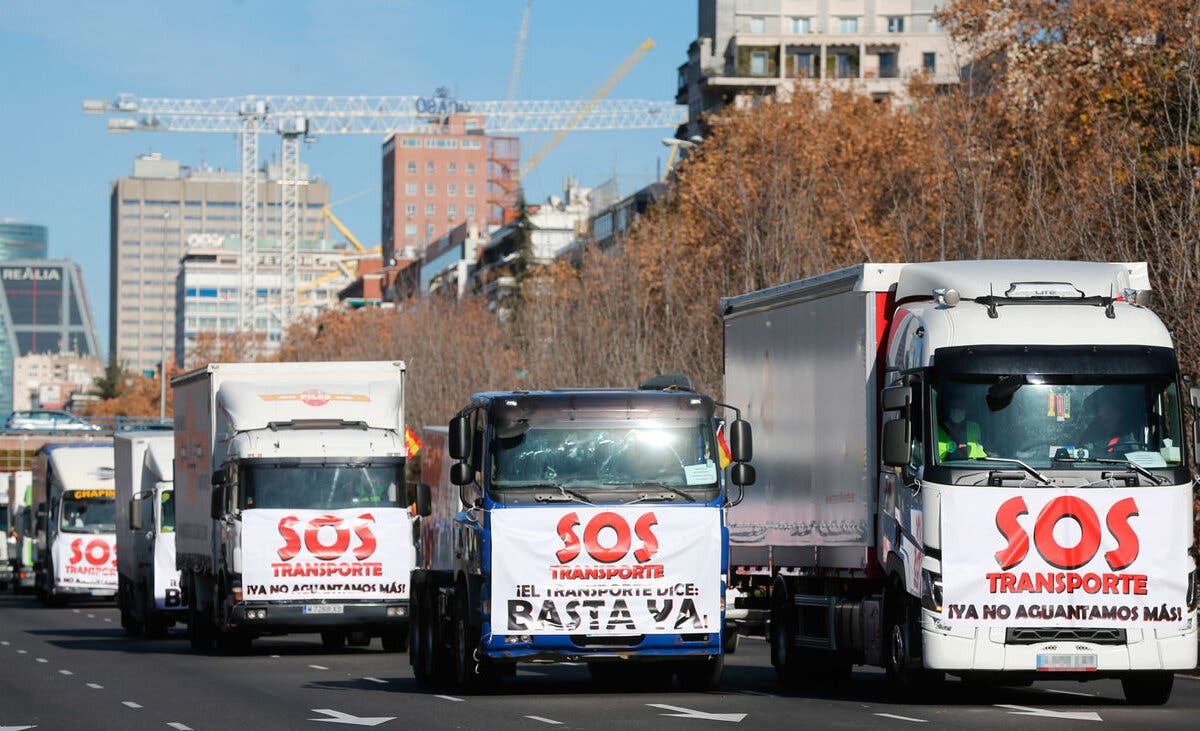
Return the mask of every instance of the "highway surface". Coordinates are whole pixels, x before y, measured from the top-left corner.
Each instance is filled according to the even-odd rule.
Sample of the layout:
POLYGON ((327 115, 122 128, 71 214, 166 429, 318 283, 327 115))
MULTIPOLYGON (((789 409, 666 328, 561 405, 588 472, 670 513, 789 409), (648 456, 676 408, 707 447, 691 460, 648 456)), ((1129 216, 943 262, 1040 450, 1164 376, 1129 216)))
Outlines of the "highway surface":
POLYGON ((927 724, 948 728, 1068 729, 1103 724, 1097 728, 1197 728, 1200 708, 1200 679, 1179 676, 1170 705, 1143 709, 1124 705, 1118 682, 1079 683, 1047 682, 1028 688, 969 687, 950 680, 941 703, 898 703, 888 696, 880 671, 859 667, 852 683, 839 688, 786 689, 776 683, 764 642, 745 638, 728 663, 722 690, 710 693, 685 693, 659 689, 603 691, 594 688, 584 666, 526 666, 496 694, 466 695, 451 689, 420 689, 414 682, 404 654, 384 654, 377 646, 326 653, 315 634, 259 639, 248 655, 232 657, 192 652, 180 633, 162 640, 126 639, 113 605, 88 604, 59 609, 43 609, 32 597, 0 595, 0 729, 216 729, 328 729, 333 727, 538 729, 546 727, 571 728, 903 728, 927 724))

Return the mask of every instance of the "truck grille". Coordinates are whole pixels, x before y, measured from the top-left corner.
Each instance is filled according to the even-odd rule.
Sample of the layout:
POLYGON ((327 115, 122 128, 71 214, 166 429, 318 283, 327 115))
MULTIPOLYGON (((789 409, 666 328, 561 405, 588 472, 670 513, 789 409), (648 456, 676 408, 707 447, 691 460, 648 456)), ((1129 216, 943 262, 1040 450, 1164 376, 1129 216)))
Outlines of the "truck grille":
POLYGON ((606 648, 619 647, 635 647, 641 644, 645 640, 645 635, 621 636, 599 636, 571 635, 570 638, 572 643, 580 647, 602 647, 606 648))
POLYGON ((1118 628, 1106 629, 1074 628, 1008 628, 1006 631, 1005 644, 1012 645, 1027 645, 1055 641, 1071 641, 1086 642, 1102 645, 1126 645, 1126 630, 1118 628))

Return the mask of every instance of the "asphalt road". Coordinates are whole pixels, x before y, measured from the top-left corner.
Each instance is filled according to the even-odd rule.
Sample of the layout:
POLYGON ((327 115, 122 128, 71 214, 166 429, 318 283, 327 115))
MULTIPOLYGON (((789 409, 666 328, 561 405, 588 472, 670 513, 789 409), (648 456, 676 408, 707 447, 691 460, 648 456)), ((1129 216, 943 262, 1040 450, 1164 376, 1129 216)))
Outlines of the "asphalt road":
POLYGON ((1126 707, 1117 681, 1089 683, 1045 682, 1029 688, 969 687, 950 680, 938 702, 898 703, 888 695, 880 671, 857 668, 853 682, 838 688, 785 689, 777 683, 763 642, 744 638, 736 654, 729 656, 722 690, 709 693, 685 693, 659 689, 604 691, 594 687, 584 666, 525 666, 498 693, 468 696, 449 689, 427 690, 416 687, 404 654, 385 654, 374 646, 326 653, 315 634, 256 640, 250 654, 234 657, 194 653, 180 634, 161 640, 126 639, 116 609, 110 605, 77 605, 62 609, 44 609, 30 597, 0 596, 0 729, 212 729, 316 729, 355 725, 385 728, 655 728, 740 727, 899 728, 926 723, 949 728, 1068 729, 1102 722, 1104 727, 1197 728, 1200 706, 1200 679, 1179 676, 1170 705, 1153 708, 1126 707))

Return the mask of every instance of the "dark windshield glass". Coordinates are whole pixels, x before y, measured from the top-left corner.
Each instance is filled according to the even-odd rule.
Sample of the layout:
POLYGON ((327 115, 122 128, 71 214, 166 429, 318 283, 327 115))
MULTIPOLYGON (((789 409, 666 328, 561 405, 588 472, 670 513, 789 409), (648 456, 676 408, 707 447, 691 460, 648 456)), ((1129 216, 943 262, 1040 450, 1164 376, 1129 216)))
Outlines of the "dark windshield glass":
POLYGON ((273 465, 251 464, 242 467, 241 477, 245 508, 306 509, 331 509, 397 506, 403 477, 403 463, 393 463, 366 465, 273 465))
POLYGON ((1079 460, 1128 459, 1147 469, 1180 466, 1182 437, 1179 399, 1175 382, 1168 376, 1132 377, 1118 380, 1110 377, 1005 376, 947 376, 935 382, 932 394, 934 418, 934 464, 967 464, 971 458, 1004 457, 1021 460, 1036 468, 1095 468, 1097 463, 1079 460))
POLYGON ((8 511, 6 505, 4 510, 0 510, 0 531, 7 533, 8 529, 8 511))
POLYGON ((522 433, 511 436, 498 435, 494 441, 491 482, 493 488, 556 484, 580 488, 601 488, 653 484, 684 489, 713 487, 717 481, 718 461, 710 425, 699 423, 683 426, 675 422, 660 425, 646 424, 630 427, 629 422, 584 424, 575 421, 535 424, 522 433))
POLYGON ((173 491, 163 491, 160 496, 160 532, 166 533, 175 531, 175 502, 173 496, 173 491))
POLYGON ((60 529, 66 533, 115 533, 115 503, 113 490, 86 490, 66 492, 62 500, 60 529))

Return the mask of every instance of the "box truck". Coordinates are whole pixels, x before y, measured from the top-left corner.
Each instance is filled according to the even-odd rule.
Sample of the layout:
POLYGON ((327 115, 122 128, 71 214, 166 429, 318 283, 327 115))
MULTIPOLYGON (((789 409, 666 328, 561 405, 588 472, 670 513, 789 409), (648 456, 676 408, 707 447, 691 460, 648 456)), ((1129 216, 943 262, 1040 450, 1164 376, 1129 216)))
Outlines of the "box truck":
POLYGON ((414 561, 413 530, 404 476, 407 453, 403 407, 404 363, 380 362, 214 364, 174 378, 176 562, 189 604, 189 634, 193 647, 245 648, 255 636, 288 632, 319 632, 326 647, 366 643, 378 635, 387 651, 403 650, 407 643, 409 580, 414 561))
POLYGON ((11 573, 10 587, 14 593, 18 593, 23 589, 31 589, 34 585, 35 512, 32 506, 32 472, 25 470, 19 470, 11 473, 7 485, 7 503, 6 507, 7 521, 7 552, 11 573))
POLYGON ((15 522, 11 520, 9 504, 13 477, 11 473, 0 473, 0 529, 2 529, 3 541, 0 541, 0 585, 6 588, 12 585, 14 567, 12 558, 16 552, 17 542, 15 532, 11 531, 10 526, 15 522))
MULTIPOLYGON (((585 661, 598 681, 636 678, 655 683, 678 679, 687 688, 711 688, 719 682, 724 664, 722 641, 727 560, 726 493, 721 444, 714 427, 718 403, 692 389, 686 377, 654 378, 638 390, 582 390, 476 393, 445 431, 428 431, 422 463, 423 483, 433 486, 428 500, 419 492, 420 535, 419 568, 413 572, 411 663, 419 683, 448 678, 467 689, 485 686, 513 672, 518 662, 585 661)), ((729 481, 740 486, 752 482, 749 426, 738 419, 729 426, 733 463, 729 481)))
POLYGON ((162 636, 174 622, 186 621, 186 597, 182 590, 175 558, 175 504, 173 484, 174 435, 169 431, 134 430, 114 433, 118 587, 117 600, 123 628, 131 635, 162 636))
POLYGON ((964 261, 910 264, 866 264, 723 300, 726 397, 756 423, 758 486, 729 516, 734 579, 769 610, 772 663, 784 678, 846 675, 853 662, 881 666, 899 689, 934 685, 944 674, 1018 682, 1040 679, 1119 678, 1130 703, 1157 704, 1168 700, 1175 672, 1195 667, 1197 659, 1196 566, 1191 555, 1193 475, 1189 473, 1180 378, 1171 336, 1149 305, 1149 279, 1145 264, 1032 261, 964 261))
POLYGON ((113 449, 110 442, 45 444, 36 451, 33 475, 33 501, 38 506, 36 515, 37 545, 35 560, 35 590, 40 600, 48 606, 63 606, 71 597, 113 597, 117 588, 115 521, 115 490, 113 478, 113 449))

